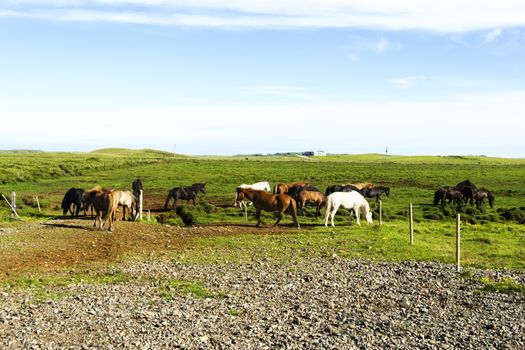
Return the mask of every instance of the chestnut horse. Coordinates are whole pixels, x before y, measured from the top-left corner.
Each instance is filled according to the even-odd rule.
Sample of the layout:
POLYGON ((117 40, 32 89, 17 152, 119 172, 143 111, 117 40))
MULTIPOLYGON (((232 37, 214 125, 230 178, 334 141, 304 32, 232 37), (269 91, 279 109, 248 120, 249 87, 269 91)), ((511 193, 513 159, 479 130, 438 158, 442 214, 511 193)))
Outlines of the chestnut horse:
POLYGON ((261 212, 262 210, 270 212, 278 211, 278 218, 274 225, 275 226, 281 221, 285 212, 292 215, 296 227, 300 228, 297 216, 297 205, 295 200, 286 194, 272 194, 268 192, 259 190, 254 190, 246 188, 239 188, 237 190, 237 202, 239 203, 245 199, 245 198, 252 202, 254 207, 256 208, 256 213, 255 215, 258 221, 256 225, 258 227, 261 223, 261 212))
MULTIPOLYGON (((247 188, 257 190, 271 191, 270 183, 267 181, 262 181, 264 182, 259 182, 249 185, 251 184, 242 184, 237 187, 243 188, 247 188)), ((236 191, 234 203, 233 205, 235 206, 239 205, 240 208, 243 209, 247 206, 245 205, 251 205, 251 203, 246 203, 246 201, 237 201, 237 193, 236 191)))
POLYGON ((275 185, 273 193, 276 194, 287 194, 291 187, 298 186, 305 186, 309 184, 305 181, 296 181, 298 182, 288 183, 283 183, 277 184, 275 185))

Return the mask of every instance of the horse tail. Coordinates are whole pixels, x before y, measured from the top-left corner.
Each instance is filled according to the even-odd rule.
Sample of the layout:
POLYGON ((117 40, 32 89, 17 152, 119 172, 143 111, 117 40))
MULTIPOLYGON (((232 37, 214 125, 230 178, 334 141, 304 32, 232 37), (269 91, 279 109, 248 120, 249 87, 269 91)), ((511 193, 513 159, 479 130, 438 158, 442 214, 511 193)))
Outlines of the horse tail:
POLYGON ((171 198, 172 197, 174 197, 173 191, 170 191, 168 194, 167 198, 165 202, 164 209, 166 210, 168 209, 168 205, 171 198))
POLYGON ((107 220, 109 220, 109 231, 113 231, 113 221, 116 214, 119 203, 120 197, 119 199, 118 193, 112 192, 111 191, 108 195, 108 207, 107 220))
POLYGON ((278 189, 279 185, 280 184, 275 184, 273 191, 273 194, 277 194, 278 189))
POLYGON ((295 199, 291 197, 290 196, 290 200, 291 214, 293 218, 295 224, 297 228, 300 228, 300 225, 298 221, 297 212, 297 203, 295 199))
POLYGON ((439 190, 435 192, 433 204, 435 206, 437 206, 439 202, 440 198, 440 192, 439 190))
POLYGON ((324 217, 325 227, 327 224, 330 213, 332 209, 332 202, 329 194, 325 198, 325 213, 324 217))

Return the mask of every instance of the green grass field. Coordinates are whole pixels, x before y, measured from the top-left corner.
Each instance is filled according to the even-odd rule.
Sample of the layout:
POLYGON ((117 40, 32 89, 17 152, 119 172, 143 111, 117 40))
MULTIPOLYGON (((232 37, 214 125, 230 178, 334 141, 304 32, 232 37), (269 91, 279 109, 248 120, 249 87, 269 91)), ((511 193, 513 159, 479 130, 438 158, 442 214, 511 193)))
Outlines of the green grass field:
MULTIPOLYGON (((525 269, 525 160, 482 157, 446 156, 407 157, 376 155, 338 155, 314 158, 287 156, 186 157, 150 150, 108 149, 85 153, 0 152, 0 190, 7 198, 13 190, 18 194, 20 215, 26 220, 36 217, 40 220, 60 215, 58 208, 63 195, 69 187, 91 188, 97 185, 112 188, 129 189, 133 180, 138 177, 144 182, 146 200, 156 197, 157 209, 161 207, 169 189, 205 181, 208 192, 196 207, 188 206, 198 225, 217 224, 246 224, 244 213, 229 205, 233 202, 235 187, 239 184, 268 180, 273 185, 279 182, 306 180, 323 191, 330 184, 370 181, 378 185, 391 186, 391 195, 383 201, 384 225, 364 227, 348 226, 348 212, 342 211, 336 218, 336 229, 322 227, 320 218, 313 218, 313 208, 308 208, 308 216, 299 218, 304 230, 278 236, 274 235, 206 238, 195 242, 199 248, 179 258, 200 261, 242 260, 249 257, 264 254, 279 258, 284 250, 290 255, 305 254, 333 254, 383 260, 429 260, 453 262, 455 213, 461 213, 464 221, 463 234, 465 256, 463 262, 469 266, 525 269), (468 178, 480 187, 488 188, 496 196, 495 207, 450 206, 444 209, 432 206, 433 193, 439 187, 455 184, 468 178), (409 202, 414 204, 416 246, 408 245, 408 230, 407 213, 409 202), (38 195, 45 214, 38 214, 33 198, 38 195)), ((168 224, 182 224, 174 213, 162 213, 159 220, 168 224)), ((9 208, 2 202, 0 212, 4 225, 9 225, 9 208)), ((264 214, 266 223, 273 223, 275 219, 272 214, 264 214)), ((252 207, 248 224, 255 224, 252 207)), ((284 224, 290 224, 292 219, 285 217, 284 224)), ((377 207, 372 200, 371 205, 377 212, 377 207)))

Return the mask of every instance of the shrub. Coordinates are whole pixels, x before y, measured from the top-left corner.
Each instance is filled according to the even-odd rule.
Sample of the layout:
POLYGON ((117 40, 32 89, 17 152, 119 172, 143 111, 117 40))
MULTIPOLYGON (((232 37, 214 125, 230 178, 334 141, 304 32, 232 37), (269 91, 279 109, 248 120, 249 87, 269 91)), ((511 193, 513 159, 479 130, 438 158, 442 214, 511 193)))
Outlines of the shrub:
POLYGON ((186 226, 190 226, 194 225, 196 221, 195 218, 194 214, 189 208, 187 205, 181 205, 176 207, 176 212, 182 220, 183 222, 186 226))

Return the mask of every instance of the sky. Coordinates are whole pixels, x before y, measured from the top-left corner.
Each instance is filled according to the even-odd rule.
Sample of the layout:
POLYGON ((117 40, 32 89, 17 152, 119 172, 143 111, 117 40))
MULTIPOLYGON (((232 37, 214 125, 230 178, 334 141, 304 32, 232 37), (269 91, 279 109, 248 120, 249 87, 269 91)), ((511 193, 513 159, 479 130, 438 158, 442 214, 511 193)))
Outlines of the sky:
POLYGON ((94 0, 16 0, 0 0, 0 149, 33 149, 51 151, 89 151, 105 147, 150 148, 192 155, 226 155, 321 150, 331 153, 385 153, 401 155, 480 155, 525 158, 525 2, 521 0, 475 1, 359 0, 94 0))

